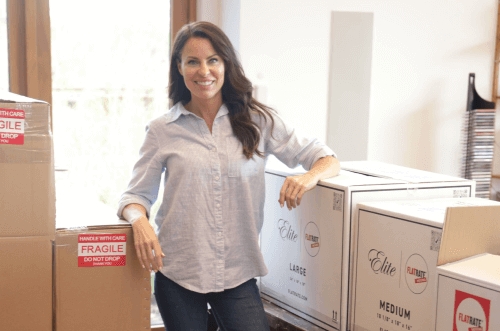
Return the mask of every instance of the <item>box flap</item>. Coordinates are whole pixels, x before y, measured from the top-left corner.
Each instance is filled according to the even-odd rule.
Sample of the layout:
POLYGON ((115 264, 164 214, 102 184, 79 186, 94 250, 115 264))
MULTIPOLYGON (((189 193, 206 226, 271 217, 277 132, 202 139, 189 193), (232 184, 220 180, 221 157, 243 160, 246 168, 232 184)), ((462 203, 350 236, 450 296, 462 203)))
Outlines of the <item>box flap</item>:
POLYGON ((334 177, 325 179, 320 181, 319 184, 326 185, 324 186, 340 185, 347 187, 359 186, 378 185, 386 185, 401 184, 405 184, 406 182, 398 180, 387 178, 375 177, 344 170, 340 170, 339 175, 334 177))
POLYGON ((443 231, 437 265, 439 266, 444 264, 453 262, 483 253, 500 255, 500 204, 493 206, 471 206, 449 207, 446 213, 446 218, 443 231))
POLYGON ((0 102, 11 103, 47 103, 47 102, 30 98, 25 96, 20 95, 5 91, 0 91, 0 102))
POLYGON ((347 170, 362 174, 386 178, 390 178, 412 183, 440 182, 439 181, 447 182, 466 181, 466 179, 430 172, 391 164, 375 161, 349 161, 347 162, 341 162, 341 169, 347 170))
MULTIPOLYGON (((349 187, 353 186, 374 185, 404 184, 408 182, 395 179, 372 176, 344 170, 341 170, 338 176, 333 177, 322 180, 318 183, 326 186, 339 185, 349 187)), ((307 171, 303 167, 299 166, 295 168, 290 168, 274 157, 270 156, 266 164, 266 172, 269 173, 284 176, 290 176, 303 174, 307 171)))
POLYGON ((419 223, 442 227, 445 221, 447 210, 449 207, 476 206, 500 206, 500 203, 492 200, 474 197, 466 197, 462 198, 442 198, 422 199, 376 201, 359 203, 357 208, 396 217, 403 219, 410 219, 419 223))

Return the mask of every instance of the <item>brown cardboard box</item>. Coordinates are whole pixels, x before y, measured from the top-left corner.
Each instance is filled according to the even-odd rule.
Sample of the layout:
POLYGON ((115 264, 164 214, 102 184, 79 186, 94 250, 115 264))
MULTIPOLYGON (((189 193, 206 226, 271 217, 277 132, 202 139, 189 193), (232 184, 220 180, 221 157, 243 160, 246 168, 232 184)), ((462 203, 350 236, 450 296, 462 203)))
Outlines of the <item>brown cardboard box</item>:
POLYGON ((150 330, 150 311, 151 285, 149 272, 142 268, 136 256, 131 225, 127 222, 118 220, 114 212, 97 203, 83 202, 79 206, 62 197, 57 199, 57 224, 54 261, 55 325, 55 331, 111 331, 116 330, 127 331, 150 330))
POLYGON ((44 102, 5 92, 0 92, 0 237, 48 236, 53 240, 55 233, 55 200, 53 146, 50 122, 50 105, 44 102))
POLYGON ((52 331, 52 242, 49 237, 8 237, 0 238, 0 330, 11 331, 24 331, 28 330, 47 331, 52 331))

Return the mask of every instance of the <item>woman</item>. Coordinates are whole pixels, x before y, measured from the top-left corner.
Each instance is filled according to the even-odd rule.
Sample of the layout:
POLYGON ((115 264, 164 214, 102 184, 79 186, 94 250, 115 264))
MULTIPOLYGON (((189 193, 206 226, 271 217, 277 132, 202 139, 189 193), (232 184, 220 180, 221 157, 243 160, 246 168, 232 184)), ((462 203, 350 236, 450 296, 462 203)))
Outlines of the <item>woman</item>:
POLYGON ((155 271, 155 294, 162 317, 168 330, 206 330, 208 302, 221 330, 269 330, 255 278, 268 273, 258 246, 258 236, 263 222, 265 158, 271 153, 292 168, 301 163, 309 171, 303 175, 287 177, 278 198, 280 205, 290 209, 298 206, 304 193, 314 187, 320 179, 335 176, 339 170, 339 164, 331 150, 316 140, 298 137, 273 110, 253 99, 251 82, 245 77, 234 49, 226 35, 216 26, 207 22, 196 22, 184 26, 176 35, 171 58, 169 96, 175 104, 170 111, 149 123, 145 139, 128 188, 120 200, 118 215, 132 223, 138 258, 144 267, 155 271), (148 221, 149 210, 157 197, 162 173, 164 173, 164 193, 163 200, 155 220, 159 229, 158 238, 148 221))

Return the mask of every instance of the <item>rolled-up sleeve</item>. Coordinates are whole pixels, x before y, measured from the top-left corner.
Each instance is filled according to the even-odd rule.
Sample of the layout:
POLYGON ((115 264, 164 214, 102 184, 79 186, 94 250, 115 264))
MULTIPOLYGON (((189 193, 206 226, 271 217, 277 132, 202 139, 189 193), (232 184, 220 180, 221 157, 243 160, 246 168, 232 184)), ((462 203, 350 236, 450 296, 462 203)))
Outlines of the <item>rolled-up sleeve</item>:
POLYGON ((146 136, 140 151, 140 156, 133 169, 132 177, 130 181, 127 189, 122 195, 120 199, 117 215, 121 218, 123 210, 128 204, 135 203, 144 206, 149 216, 151 207, 157 199, 162 173, 164 169, 163 163, 158 155, 159 149, 158 140, 155 133, 155 127, 150 124, 146 128, 146 136))
POLYGON ((310 170, 314 163, 321 158, 330 155, 336 157, 336 154, 327 145, 315 138, 309 138, 299 135, 296 130, 288 126, 278 115, 274 115, 274 127, 271 134, 270 124, 271 125, 269 118, 266 123, 266 154, 272 154, 289 167, 294 168, 300 164, 307 170, 310 170))

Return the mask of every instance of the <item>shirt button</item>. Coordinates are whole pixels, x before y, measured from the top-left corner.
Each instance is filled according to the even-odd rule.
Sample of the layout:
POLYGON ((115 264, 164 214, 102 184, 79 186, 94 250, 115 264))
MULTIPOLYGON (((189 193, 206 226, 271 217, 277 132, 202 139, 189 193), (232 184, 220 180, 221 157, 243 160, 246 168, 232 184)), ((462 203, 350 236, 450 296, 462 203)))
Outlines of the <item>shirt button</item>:
POLYGON ((219 181, 218 180, 221 178, 219 176, 215 176, 215 180, 219 181))
POLYGON ((218 202, 216 205, 217 208, 220 208, 220 204, 218 202))

